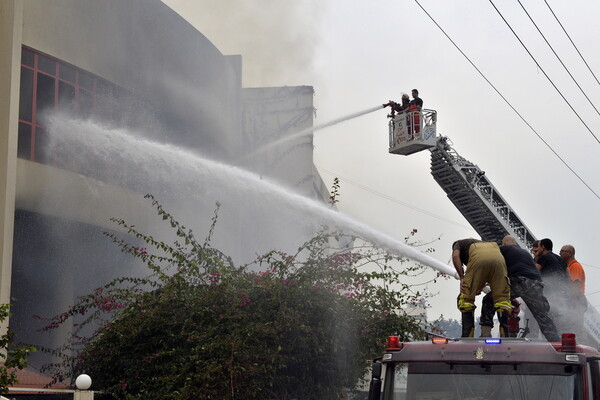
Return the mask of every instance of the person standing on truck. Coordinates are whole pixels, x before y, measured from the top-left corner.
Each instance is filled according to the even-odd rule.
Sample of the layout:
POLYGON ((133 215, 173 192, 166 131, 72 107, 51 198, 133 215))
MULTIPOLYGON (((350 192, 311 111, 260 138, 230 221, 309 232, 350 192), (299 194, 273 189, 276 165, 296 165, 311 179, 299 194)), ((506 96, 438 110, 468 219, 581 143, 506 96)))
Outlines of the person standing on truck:
POLYGON ((585 339, 584 319, 584 315, 587 309, 587 300, 585 296, 585 273, 582 266, 575 258, 575 250, 573 245, 563 245, 559 253, 560 257, 566 262, 568 275, 573 283, 573 293, 572 312, 569 313, 570 319, 578 337, 582 339, 585 339))
POLYGON ((584 297, 585 293, 585 281, 586 279, 584 270, 582 266, 575 258, 575 248, 571 245, 563 245, 559 253, 560 257, 564 260, 567 265, 567 271, 572 281, 574 282, 576 291, 579 297, 584 297))
POLYGON ((571 280, 567 272, 566 262, 559 256, 552 252, 553 248, 553 243, 549 238, 540 239, 540 251, 536 262, 536 266, 539 270, 546 289, 545 294, 549 301, 551 309, 551 315, 560 333, 568 332, 572 328, 568 320, 568 314, 572 312, 572 303, 573 294, 571 280))
POLYGON ((461 312, 462 328, 462 337, 474 337, 474 322, 475 298, 488 283, 490 287, 494 301, 493 308, 502 316, 511 310, 509 283, 505 261, 497 244, 493 242, 484 242, 471 238, 455 241, 452 246, 452 261, 460 279, 460 293, 457 300, 457 306, 461 312), (467 267, 466 273, 462 265, 467 267))
MULTIPOLYGON (((553 320, 549 315, 550 306, 548 301, 544 295, 542 279, 532 257, 527 250, 520 248, 515 238, 508 234, 502 240, 501 252, 504 257, 510 282, 510 290, 511 300, 520 297, 525 303, 538 324, 547 341, 552 342, 560 342, 561 340, 553 320)), ((493 326, 494 307, 491 292, 483 297, 480 323, 483 337, 491 337, 491 330, 493 326)), ((507 331, 508 321, 503 321, 499 318, 501 330, 507 331)))

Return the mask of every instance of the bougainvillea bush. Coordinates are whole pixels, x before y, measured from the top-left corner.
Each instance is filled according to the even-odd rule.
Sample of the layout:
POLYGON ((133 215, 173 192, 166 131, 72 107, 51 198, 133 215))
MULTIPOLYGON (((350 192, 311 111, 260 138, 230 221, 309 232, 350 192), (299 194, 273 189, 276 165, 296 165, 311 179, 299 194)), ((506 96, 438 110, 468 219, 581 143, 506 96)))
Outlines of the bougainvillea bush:
POLYGON ((0 394, 7 394, 9 391, 9 387, 18 383, 17 375, 17 371, 27 367, 27 360, 31 352, 35 352, 36 348, 33 346, 22 345, 16 346, 14 342, 15 337, 14 332, 7 328, 6 323, 11 314, 9 304, 0 304, 0 384, 0 394))
POLYGON ((120 220, 114 221, 127 230, 137 245, 108 234, 122 250, 143 261, 152 273, 148 278, 120 278, 83 297, 70 310, 47 321, 47 329, 77 320, 73 336, 64 347, 54 352, 63 356, 62 362, 50 366, 58 380, 85 372, 93 378, 93 389, 104 391, 119 399, 337 399, 344 390, 351 389, 362 381, 373 357, 381 353, 387 335, 396 334, 405 340, 423 338, 423 326, 402 311, 404 305, 425 294, 414 289, 414 276, 420 275, 423 269, 358 239, 324 229, 291 254, 274 250, 258 257, 250 264, 236 266, 229 257, 211 246, 210 240, 217 221, 216 212, 206 239, 199 242, 191 231, 177 221, 152 196, 148 195, 160 217, 172 227, 178 239, 170 244, 158 241, 120 220), (338 243, 354 243, 343 247, 338 243))

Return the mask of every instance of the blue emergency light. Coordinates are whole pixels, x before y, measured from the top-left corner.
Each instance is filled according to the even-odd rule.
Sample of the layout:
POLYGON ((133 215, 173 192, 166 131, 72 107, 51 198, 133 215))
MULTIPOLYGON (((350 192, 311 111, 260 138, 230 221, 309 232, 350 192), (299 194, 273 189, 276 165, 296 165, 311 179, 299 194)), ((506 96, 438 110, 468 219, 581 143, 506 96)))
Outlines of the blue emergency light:
POLYGON ((486 340, 485 338, 485 343, 488 344, 501 344, 502 342, 503 341, 499 338, 487 338, 486 340))

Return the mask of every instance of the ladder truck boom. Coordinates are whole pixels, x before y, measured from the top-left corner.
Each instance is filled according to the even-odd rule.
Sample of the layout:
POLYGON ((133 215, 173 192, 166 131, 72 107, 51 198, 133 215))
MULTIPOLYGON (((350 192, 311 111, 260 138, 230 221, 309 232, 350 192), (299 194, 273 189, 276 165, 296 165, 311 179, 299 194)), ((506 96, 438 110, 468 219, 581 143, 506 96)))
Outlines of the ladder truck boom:
POLYGON ((502 196, 482 170, 476 165, 461 156, 450 146, 448 137, 439 136, 436 142, 436 146, 430 149, 431 155, 431 174, 451 201, 481 237, 485 241, 498 241, 508 234, 514 236, 523 248, 531 248, 536 238, 502 196))
POLYGON ((389 123, 389 135, 390 143, 389 152, 393 154, 408 155, 427 149, 431 151, 431 174, 453 203, 484 241, 499 241, 507 234, 514 236, 523 248, 530 248, 536 238, 505 200, 479 167, 458 154, 451 146, 448 137, 436 135, 437 111, 425 109, 421 111, 405 112, 393 115, 389 123))

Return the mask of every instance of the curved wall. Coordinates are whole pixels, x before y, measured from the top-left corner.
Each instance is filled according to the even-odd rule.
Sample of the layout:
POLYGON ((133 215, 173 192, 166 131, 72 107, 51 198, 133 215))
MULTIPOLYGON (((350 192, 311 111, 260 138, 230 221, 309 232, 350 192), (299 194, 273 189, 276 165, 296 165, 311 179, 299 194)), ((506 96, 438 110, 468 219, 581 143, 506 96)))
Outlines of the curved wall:
POLYGON ((150 100, 178 130, 187 132, 187 136, 178 140, 184 144, 199 147, 198 142, 210 141, 229 151, 234 150, 237 142, 232 136, 239 131, 239 121, 232 117, 239 108, 239 95, 241 88, 241 62, 239 57, 223 56, 210 41, 166 5, 157 0, 55 0, 51 1, 25 0, 23 16, 23 44, 95 74, 131 91, 139 97, 150 100))
MULTIPOLYGON (((4 4, 17 5, 20 12, 12 19, 18 27, 22 17, 22 30, 11 46, 12 53, 19 54, 21 44, 99 76, 131 92, 136 96, 153 104, 164 127, 162 141, 195 148, 228 159, 239 154, 241 73, 241 58, 234 56, 224 56, 199 32, 159 0, 0 0, 0 13, 4 4)), ((77 297, 105 283, 113 277, 144 272, 143 268, 121 254, 101 233, 116 226, 108 220, 116 216, 135 221, 144 230, 154 228, 151 218, 157 214, 141 201, 143 194, 50 166, 21 159, 5 175, 14 181, 6 198, 16 203, 15 237, 2 243, 13 248, 15 253, 3 252, 2 257, 12 259, 12 281, 9 268, 2 273, 3 296, 10 294, 13 314, 11 326, 21 340, 53 347, 59 344, 69 329, 49 335, 41 335, 35 330, 41 326, 31 318, 35 314, 48 316, 64 311, 77 297)), ((19 87, 19 69, 12 62, 8 81, 19 87)), ((31 365, 38 367, 47 360, 39 352, 31 359, 31 365)), ((18 115, 18 100, 7 108, 12 115, 18 115)), ((12 119, 11 128, 16 131, 17 122, 12 119)), ((14 209, 2 213, 13 216, 14 209)), ((10 150, 12 161, 17 151, 10 150)), ((2 91, 0 99, 7 98, 2 91)), ((15 140, 15 131, 9 137, 15 140)), ((4 225, 13 226, 12 220, 4 225)))
MULTIPOLYGON (((21 45, 96 75, 129 91, 143 100, 154 104, 157 115, 167 129, 162 132, 161 142, 192 147, 215 158, 238 160, 243 152, 254 150, 271 140, 270 134, 282 136, 311 127, 313 115, 313 90, 309 87, 250 90, 241 88, 241 57, 224 56, 199 32, 159 0, 0 0, 0 13, 2 4, 16 4, 23 9, 15 26, 22 26, 22 32, 11 46, 17 60, 21 45), (242 130, 242 113, 247 117, 242 130)), ((156 212, 142 200, 143 193, 137 193, 126 185, 111 184, 86 176, 86 172, 77 173, 24 159, 15 160, 15 149, 9 151, 15 165, 6 175, 14 182, 5 198, 16 203, 15 237, 3 242, 6 248, 14 248, 12 285, 7 284, 10 280, 10 267, 2 275, 3 295, 12 290, 13 317, 10 322, 21 340, 41 342, 49 346, 56 346, 67 332, 57 332, 51 337, 37 335, 33 314, 51 315, 65 310, 77 297, 105 283, 113 277, 140 271, 140 266, 120 254, 102 235, 103 231, 116 229, 110 218, 118 217, 134 223, 140 230, 153 235, 167 235, 159 221, 155 223, 156 212)), ((218 192, 204 197, 228 196, 232 206, 219 221, 219 229, 214 238, 216 246, 237 259, 263 244, 286 243, 292 227, 282 225, 278 220, 267 222, 276 210, 267 209, 264 215, 244 215, 237 206, 253 199, 237 198, 226 192, 218 192), (252 234, 252 241, 243 239, 252 234)), ((327 194, 312 165, 312 139, 303 138, 267 157, 262 157, 257 168, 259 173, 291 184, 293 191, 311 194, 327 194)), ((201 206, 174 190, 177 206, 184 203, 175 213, 186 212, 190 220, 210 220, 214 209, 201 206)), ((15 139, 18 122, 19 101, 13 99, 9 110, 13 115, 11 139, 15 139)), ((12 84, 19 86, 19 60, 7 66, 12 84)), ((42 355, 37 353, 33 365, 40 366, 42 355)), ((84 162, 97 172, 98 167, 85 158, 84 162)), ((119 172, 131 176, 129 167, 123 167, 119 172)), ((2 265, 10 264, 10 254, 3 252, 2 257, 9 260, 2 265)), ((4 56, 3 41, 0 36, 0 56, 4 56)), ((5 212, 5 216, 15 214, 13 209, 5 212)), ((0 90, 0 101, 7 97, 0 90)), ((114 166, 110 159, 105 164, 114 166)))

